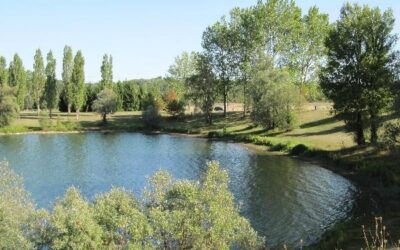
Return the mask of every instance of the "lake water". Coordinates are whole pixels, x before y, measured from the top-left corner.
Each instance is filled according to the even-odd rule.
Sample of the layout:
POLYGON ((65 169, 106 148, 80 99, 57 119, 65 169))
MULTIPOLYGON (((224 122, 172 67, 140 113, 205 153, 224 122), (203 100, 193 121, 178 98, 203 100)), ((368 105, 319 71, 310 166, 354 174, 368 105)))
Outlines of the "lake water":
POLYGON ((283 243, 298 245, 301 239, 307 244, 313 242, 336 222, 347 217, 353 205, 356 190, 352 183, 328 170, 309 163, 282 156, 275 156, 251 150, 239 144, 201 139, 164 135, 146 135, 138 133, 87 133, 81 134, 0 136, 0 159, 7 160, 15 171, 24 177, 25 187, 32 195, 39 207, 50 208, 56 197, 62 196, 67 188, 73 185, 79 188, 88 199, 92 199, 97 193, 107 191, 113 186, 118 186, 133 190, 138 197, 146 183, 146 179, 159 169, 166 170, 176 179, 184 178, 196 180, 206 171, 206 161, 217 160, 223 168, 228 170, 230 177, 230 187, 237 202, 241 204, 242 214, 249 219, 256 230, 265 237, 269 246, 275 246, 283 243))

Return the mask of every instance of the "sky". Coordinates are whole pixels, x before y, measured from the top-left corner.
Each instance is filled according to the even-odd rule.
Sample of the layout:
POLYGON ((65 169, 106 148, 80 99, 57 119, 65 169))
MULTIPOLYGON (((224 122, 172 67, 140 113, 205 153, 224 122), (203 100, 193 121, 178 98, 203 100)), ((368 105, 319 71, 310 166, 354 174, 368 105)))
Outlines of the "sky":
MULTIPOLYGON (((257 0, 203 0, 199 1, 177 0, 162 0, 144 1, 122 0, 22 0, 0 0, 0 21, 2 37, 0 39, 0 55, 5 56, 8 63, 12 58, 13 54, 17 52, 23 60, 25 68, 32 69, 35 50, 39 47, 44 55, 51 49, 57 59, 57 77, 61 78, 62 59, 63 49, 65 45, 71 46, 75 52, 80 48, 85 58, 85 73, 87 82, 95 82, 101 80, 100 67, 103 55, 107 53, 113 56, 114 81, 121 80, 165 76, 170 65, 174 62, 174 58, 184 51, 200 51, 202 34, 206 27, 212 24, 222 16, 228 14, 233 7, 247 7, 255 4, 257 0)), ((332 22, 337 19, 344 0, 296 0, 297 5, 301 7, 304 14, 312 6, 317 5, 322 12, 328 13, 332 22)), ((360 0, 355 2, 372 6, 378 6, 382 9, 392 8, 397 19, 394 33, 400 33, 400 0, 360 0)))

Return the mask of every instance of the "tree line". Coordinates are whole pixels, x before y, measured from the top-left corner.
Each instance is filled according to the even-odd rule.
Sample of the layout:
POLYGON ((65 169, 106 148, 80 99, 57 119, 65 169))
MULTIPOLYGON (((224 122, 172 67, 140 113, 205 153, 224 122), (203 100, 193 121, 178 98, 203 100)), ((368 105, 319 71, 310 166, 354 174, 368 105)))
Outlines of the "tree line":
POLYGON ((328 15, 320 12, 317 7, 311 7, 304 16, 294 0, 270 0, 265 2, 260 1, 254 6, 242 9, 236 8, 204 31, 201 52, 185 52, 176 59, 169 72, 178 87, 189 99, 203 110, 208 123, 212 123, 213 106, 218 97, 224 101, 224 115, 226 115, 229 96, 241 93, 241 99, 244 104, 244 116, 248 110, 254 123, 268 129, 292 129, 295 119, 293 111, 305 101, 320 100, 326 98, 334 103, 333 108, 338 117, 344 120, 349 131, 354 133, 356 142, 360 145, 366 144, 368 134, 370 143, 378 143, 379 130, 384 120, 382 116, 399 110, 400 97, 399 76, 400 62, 396 48, 397 36, 393 31, 395 21, 392 10, 381 11, 378 7, 374 8, 364 5, 345 3, 341 10, 339 20, 329 24, 328 15))
POLYGON ((7 117, 0 119, 3 125, 8 123, 17 110, 36 108, 38 112, 43 108, 70 112, 75 109, 78 119, 80 111, 98 111, 106 121, 107 112, 141 110, 148 115, 145 120, 156 121, 160 110, 165 110, 174 116, 185 114, 185 106, 190 105, 201 110, 210 125, 213 121, 213 113, 216 102, 223 102, 223 110, 226 117, 228 102, 243 102, 243 116, 249 114, 254 123, 268 129, 292 129, 295 125, 295 111, 306 101, 331 100, 334 105, 334 110, 345 122, 349 131, 354 132, 357 144, 364 144, 368 140, 373 143, 377 143, 383 115, 400 108, 399 60, 396 48, 397 35, 392 33, 395 21, 392 10, 382 11, 378 8, 347 3, 342 7, 339 19, 333 23, 329 23, 328 15, 320 12, 317 7, 312 7, 304 14, 294 0, 267 0, 246 8, 235 8, 205 30, 202 37, 202 52, 183 52, 170 67, 166 76, 147 80, 113 81, 113 59, 111 55, 104 55, 101 67, 101 81, 94 84, 85 84, 84 69, 84 58, 80 50, 74 56, 70 47, 64 47, 62 79, 55 79, 55 61, 50 51, 45 68, 40 49, 35 52, 35 61, 32 72, 25 70, 20 57, 16 54, 8 68, 4 58, 0 56, 0 81, 2 92, 0 101, 7 117))

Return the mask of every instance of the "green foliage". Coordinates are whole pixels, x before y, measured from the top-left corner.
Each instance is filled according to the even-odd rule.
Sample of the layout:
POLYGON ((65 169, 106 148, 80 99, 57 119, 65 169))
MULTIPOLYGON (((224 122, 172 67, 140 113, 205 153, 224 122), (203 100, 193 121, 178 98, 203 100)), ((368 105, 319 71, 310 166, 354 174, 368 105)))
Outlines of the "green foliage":
POLYGON ((110 192, 97 196, 94 205, 94 210, 95 218, 98 223, 103 229, 103 245, 116 249, 125 248, 128 244, 130 248, 140 248, 151 245, 148 241, 148 237, 151 233, 151 229, 145 214, 143 214, 139 205, 132 193, 118 188, 112 188, 110 192))
POLYGON ((202 54, 198 54, 196 57, 197 64, 196 65, 196 69, 198 73, 187 80, 186 84, 188 89, 188 97, 192 99, 196 105, 200 106, 202 110, 206 115, 206 121, 210 124, 212 124, 212 109, 218 94, 218 85, 214 73, 212 72, 212 68, 210 58, 202 54))
POLYGON ((11 170, 7 163, 3 162, 0 162, 0 249, 31 249, 32 245, 26 237, 28 233, 26 229, 29 225, 29 221, 34 211, 34 207, 27 192, 24 189, 22 180, 15 172, 11 170))
POLYGON ((379 115, 391 105, 393 95, 391 91, 395 78, 395 74, 393 66, 395 62, 395 54, 394 49, 396 36, 391 34, 394 23, 393 12, 389 10, 382 13, 379 8, 371 8, 348 3, 342 8, 340 18, 326 40, 328 55, 327 64, 323 69, 320 75, 321 86, 326 96, 334 102, 334 107, 337 112, 344 114, 344 118, 350 130, 354 132, 358 144, 365 144, 364 128, 370 127, 371 142, 375 143, 378 139, 377 131, 380 125, 379 115))
POLYGON ((393 148, 400 143, 400 121, 396 121, 398 122, 392 122, 385 124, 384 129, 383 142, 386 147, 393 148))
POLYGON ((13 60, 10 64, 9 69, 9 85, 16 88, 16 92, 17 102, 19 106, 20 110, 25 108, 25 98, 27 93, 26 78, 26 74, 21 58, 17 55, 19 54, 15 54, 13 58, 13 60))
POLYGON ((45 93, 45 97, 46 105, 50 112, 50 119, 52 116, 52 110, 57 108, 59 99, 57 87, 56 72, 56 61, 54 57, 53 56, 52 51, 49 51, 47 55, 47 63, 45 72, 46 74, 45 93))
POLYGON ((18 105, 17 100, 14 93, 14 90, 10 88, 7 84, 0 86, 0 127, 2 127, 6 126, 10 124, 12 120, 18 116, 18 105))
POLYGON ((113 80, 113 71, 112 66, 113 68, 112 60, 112 56, 110 55, 105 54, 103 57, 103 59, 101 67, 101 75, 102 79, 100 83, 102 89, 107 88, 112 88, 113 80))
POLYGON ((40 49, 37 49, 34 57, 34 61, 32 79, 32 86, 31 86, 34 102, 39 113, 40 111, 41 101, 45 87, 46 79, 46 75, 42 54, 40 49))
POLYGON ((169 75, 174 81, 172 81, 172 87, 177 93, 179 97, 183 97, 184 96, 186 92, 185 85, 184 85, 186 80, 196 73, 196 65, 195 52, 191 52, 189 53, 185 51, 181 55, 176 57, 173 65, 170 66, 168 71, 169 75))
POLYGON ((160 124, 161 120, 161 115, 159 114, 159 110, 155 107, 151 105, 147 107, 147 109, 143 112, 142 116, 142 119, 145 126, 145 128, 149 128, 151 129, 158 128, 160 124))
POLYGON ((98 249, 102 244, 103 229, 97 223, 94 217, 94 210, 92 206, 87 203, 76 188, 69 188, 67 191, 63 199, 58 200, 54 207, 50 220, 54 234, 52 238, 51 247, 54 249, 98 249))
POLYGON ((157 172, 150 178, 147 186, 144 191, 141 202, 137 201, 132 193, 119 188, 112 188, 110 192, 98 195, 93 203, 89 203, 84 199, 76 188, 69 188, 64 196, 56 202, 51 213, 45 210, 35 210, 27 194, 22 187, 22 180, 4 163, 0 164, 0 248, 5 249, 29 249, 33 248, 70 249, 233 249, 264 249, 264 239, 258 236, 247 220, 241 216, 228 186, 228 173, 220 168, 217 162, 209 162, 207 171, 202 177, 200 182, 183 181, 174 181, 167 172, 157 172))
POLYGON ((66 103, 68 107, 68 113, 70 113, 71 105, 73 104, 74 96, 72 80, 72 74, 74 66, 73 57, 73 53, 71 47, 65 45, 64 50, 63 59, 63 63, 62 80, 64 85, 63 94, 63 98, 66 103))
POLYGON ((72 72, 71 80, 72 86, 73 100, 73 104, 77 113, 77 118, 79 118, 79 112, 84 102, 85 78, 84 67, 85 61, 81 51, 79 50, 76 54, 74 60, 74 64, 72 72))
POLYGON ((0 85, 3 86, 6 84, 8 84, 8 73, 6 59, 2 56, 0 56, 0 85))
POLYGON ((294 117, 293 110, 301 105, 302 98, 295 85, 291 84, 287 73, 278 69, 274 69, 271 61, 262 56, 255 68, 252 78, 252 87, 251 94, 253 102, 253 109, 251 115, 253 122, 262 126, 267 129, 281 128, 282 129, 291 129, 294 125, 294 117))
POLYGON ((113 90, 106 88, 105 88, 97 95, 97 99, 93 102, 93 110, 98 113, 102 115, 104 123, 105 122, 107 121, 107 115, 116 112, 117 108, 117 96, 113 91, 113 90))
POLYGON ((233 201, 233 197, 228 188, 228 175, 226 171, 220 169, 218 163, 212 162, 208 164, 208 170, 199 183, 184 181, 173 182, 171 176, 164 172, 157 172, 149 181, 149 185, 146 190, 145 195, 145 203, 149 220, 153 226, 153 238, 157 248, 172 249, 229 249, 235 246, 241 249, 254 249, 261 248, 263 244, 263 240, 257 236, 256 232, 251 227, 247 220, 240 216, 239 211, 233 201))

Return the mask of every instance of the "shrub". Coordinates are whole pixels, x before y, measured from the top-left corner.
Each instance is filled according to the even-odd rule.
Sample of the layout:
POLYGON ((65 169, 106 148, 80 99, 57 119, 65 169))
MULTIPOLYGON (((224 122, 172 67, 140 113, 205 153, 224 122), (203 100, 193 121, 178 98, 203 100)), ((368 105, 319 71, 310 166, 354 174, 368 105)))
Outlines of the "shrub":
POLYGON ((100 92, 97 96, 97 98, 93 103, 93 110, 101 115, 103 119, 103 123, 107 121, 107 115, 116 112, 117 108, 117 95, 110 89, 106 88, 100 92))
POLYGON ((153 106, 148 106, 146 110, 144 111, 142 116, 143 122, 146 128, 152 128, 150 129, 158 128, 160 124, 161 120, 161 117, 159 113, 158 109, 153 106))
POLYGON ((391 148, 395 147, 396 145, 400 143, 400 121, 395 122, 388 123, 384 126, 384 130, 383 141, 385 146, 391 148))
POLYGON ((41 130, 45 130, 44 131, 48 130, 52 127, 52 123, 51 119, 47 118, 48 117, 44 117, 39 119, 39 123, 41 130))

